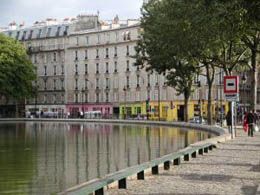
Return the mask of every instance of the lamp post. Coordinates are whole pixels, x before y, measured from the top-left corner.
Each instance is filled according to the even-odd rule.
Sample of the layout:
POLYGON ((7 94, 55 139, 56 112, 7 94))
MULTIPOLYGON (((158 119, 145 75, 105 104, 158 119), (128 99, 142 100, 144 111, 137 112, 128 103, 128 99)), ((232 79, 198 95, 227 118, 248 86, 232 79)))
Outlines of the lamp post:
POLYGON ((158 88, 158 119, 160 122, 160 90, 159 79, 158 82, 156 84, 158 88))
POLYGON ((223 113, 224 115, 223 111, 222 98, 222 87, 223 81, 222 83, 223 74, 223 70, 221 70, 219 75, 219 79, 220 91, 220 109, 221 107, 220 112, 220 125, 222 128, 223 124, 223 113))
POLYGON ((199 102, 198 100, 199 106, 199 122, 201 125, 202 121, 202 117, 201 106, 202 108, 201 101, 201 83, 199 79, 197 82, 197 83, 199 90, 199 102))
POLYGON ((243 111, 244 111, 243 114, 246 110, 246 97, 245 99, 246 95, 245 86, 247 78, 246 77, 245 73, 244 72, 242 76, 243 90, 243 97, 244 95, 243 100, 244 98, 243 102, 241 97, 241 103, 243 104, 244 102, 244 105, 243 108, 244 106, 243 111))

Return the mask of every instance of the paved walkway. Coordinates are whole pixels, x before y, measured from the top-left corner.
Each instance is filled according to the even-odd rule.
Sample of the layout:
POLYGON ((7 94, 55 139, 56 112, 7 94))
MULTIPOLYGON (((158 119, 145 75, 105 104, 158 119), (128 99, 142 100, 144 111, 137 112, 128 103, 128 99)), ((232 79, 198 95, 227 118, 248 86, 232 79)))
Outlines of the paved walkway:
POLYGON ((217 148, 202 156, 198 156, 196 159, 192 159, 188 162, 184 162, 179 166, 171 166, 171 169, 167 171, 160 169, 159 175, 147 175, 144 180, 138 180, 132 179, 127 181, 128 190, 120 189, 109 189, 106 194, 134 194, 167 195, 174 194, 185 195, 192 194, 201 195, 218 194, 237 195, 241 194, 252 195, 260 195, 260 133, 255 133, 255 137, 248 137, 242 130, 238 130, 237 138, 217 145, 217 148))

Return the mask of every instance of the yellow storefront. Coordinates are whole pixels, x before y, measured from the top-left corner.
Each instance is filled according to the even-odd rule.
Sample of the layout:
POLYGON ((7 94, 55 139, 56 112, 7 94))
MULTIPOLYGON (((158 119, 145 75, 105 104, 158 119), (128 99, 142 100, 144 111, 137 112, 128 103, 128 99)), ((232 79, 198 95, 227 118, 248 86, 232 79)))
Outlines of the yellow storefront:
MULTIPOLYGON (((174 121, 184 121, 184 101, 160 101, 162 102, 154 101, 150 101, 149 103, 145 102, 131 103, 120 104, 120 118, 123 119, 127 118, 136 119, 147 119, 151 120, 174 121), (160 111, 158 113, 158 107, 160 107, 160 111)), ((197 101, 189 101, 188 107, 189 119, 191 119, 195 116, 199 116, 199 105, 201 105, 201 114, 203 118, 207 118, 207 101, 200 102, 196 100, 197 101)), ((211 106, 213 119, 217 119, 219 111, 221 107, 219 102, 214 101, 211 106)), ((222 108, 224 109, 224 113, 227 113, 227 109, 228 103, 226 102, 222 102, 222 108)))

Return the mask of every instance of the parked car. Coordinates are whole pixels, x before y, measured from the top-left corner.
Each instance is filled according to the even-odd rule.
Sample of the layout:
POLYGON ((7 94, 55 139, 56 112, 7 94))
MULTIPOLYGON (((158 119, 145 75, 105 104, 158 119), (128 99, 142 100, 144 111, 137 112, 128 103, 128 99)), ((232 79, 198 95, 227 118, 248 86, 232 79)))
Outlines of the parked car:
MULTIPOLYGON (((189 122, 192 123, 200 124, 200 117, 195 117, 191 119, 190 118, 189 122)), ((206 122, 202 117, 201 122, 203 124, 207 123, 206 122)))

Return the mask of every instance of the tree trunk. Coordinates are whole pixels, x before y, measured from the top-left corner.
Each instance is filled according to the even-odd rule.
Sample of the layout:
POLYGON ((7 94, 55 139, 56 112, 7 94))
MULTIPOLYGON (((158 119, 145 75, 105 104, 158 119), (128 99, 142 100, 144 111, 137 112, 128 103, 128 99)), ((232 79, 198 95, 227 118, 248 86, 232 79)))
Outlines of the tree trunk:
POLYGON ((212 113, 211 109, 212 105, 212 82, 208 82, 208 98, 207 113, 207 117, 208 125, 212 125, 212 113))
POLYGON ((189 119, 188 108, 189 97, 186 97, 185 95, 184 99, 185 97, 184 102, 184 121, 187 122, 188 122, 189 119))
POLYGON ((251 108, 255 110, 256 110, 257 100, 257 87, 258 87, 257 83, 258 77, 258 72, 256 60, 257 57, 256 48, 254 48, 251 50, 252 54, 251 58, 252 70, 252 89, 253 87, 252 92, 252 100, 251 105, 252 103, 251 107, 252 106, 251 108))

